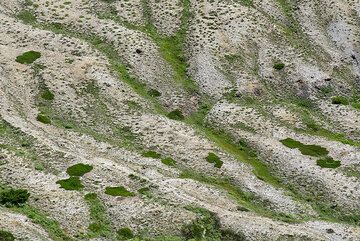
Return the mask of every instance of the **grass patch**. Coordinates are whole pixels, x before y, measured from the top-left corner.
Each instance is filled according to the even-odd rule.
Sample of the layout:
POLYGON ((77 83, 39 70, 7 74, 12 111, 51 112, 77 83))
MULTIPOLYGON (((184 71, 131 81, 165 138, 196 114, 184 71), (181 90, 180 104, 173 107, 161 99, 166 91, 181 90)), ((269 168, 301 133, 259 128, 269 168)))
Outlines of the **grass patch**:
POLYGON ((56 183, 60 185, 61 187, 62 188, 66 190, 81 190, 85 187, 82 184, 80 179, 78 178, 80 177, 73 177, 73 176, 67 179, 57 181, 56 183))
POLYGON ((26 52, 16 58, 16 62, 23 64, 30 64, 34 62, 36 60, 41 57, 41 54, 39 52, 33 51, 30 51, 26 52))
POLYGON ((97 194, 93 193, 87 193, 84 198, 89 207, 91 224, 89 225, 90 235, 89 233, 89 238, 101 237, 106 238, 113 238, 113 234, 111 226, 111 222, 109 221, 109 217, 107 216, 105 207, 102 203, 98 198, 97 194))
POLYGON ((224 191, 237 202, 240 206, 241 210, 250 210, 260 215, 271 218, 287 222, 293 222, 298 221, 294 217, 281 213, 276 213, 270 209, 268 209, 254 197, 254 195, 248 192, 244 192, 241 188, 233 184, 231 180, 227 178, 215 177, 205 175, 194 171, 189 169, 186 169, 181 173, 180 178, 190 179, 195 180, 202 183, 213 186, 219 189, 224 191))
POLYGON ((280 141, 282 144, 289 148, 294 149, 299 149, 302 154, 305 155, 316 157, 326 156, 329 153, 327 149, 323 147, 316 145, 306 145, 300 142, 290 138, 286 138, 286 139, 280 141))
POLYGON ((42 91, 41 96, 42 99, 50 101, 54 99, 54 94, 48 89, 46 89, 42 91))
POLYGON ((26 24, 33 24, 37 22, 37 19, 35 15, 32 11, 24 10, 22 11, 21 11, 17 14, 17 18, 24 22, 26 24))
POLYGON ((59 241, 69 241, 73 240, 73 239, 67 236, 61 228, 58 222, 49 218, 44 214, 38 210, 28 205, 24 205, 26 206, 12 208, 12 210, 18 213, 20 213, 26 216, 30 219, 31 219, 33 223, 37 224, 44 228, 47 232, 52 240, 59 241))
POLYGON ((161 158, 161 154, 160 154, 155 151, 145 151, 147 152, 143 152, 142 155, 144 157, 153 158, 157 159, 161 158))
POLYGON ((338 160, 334 160, 334 159, 330 157, 327 157, 317 160, 317 165, 323 168, 336 168, 341 166, 341 162, 338 160))
POLYGON ((38 121, 45 124, 51 124, 51 119, 47 115, 43 113, 39 113, 36 118, 37 120, 38 121))
POLYGON ((131 229, 127 227, 124 227, 117 230, 117 236, 118 240, 127 240, 131 239, 135 237, 131 229))
POLYGON ((223 164, 223 163, 218 156, 214 153, 208 153, 208 156, 206 158, 207 162, 212 163, 214 163, 214 166, 218 168, 221 168, 223 164))
POLYGON ((167 114, 167 117, 173 120, 177 120, 180 121, 185 119, 185 118, 181 111, 179 110, 174 110, 167 114))
POLYGON ((27 190, 23 189, 14 189, 10 188, 12 189, 7 189, 0 191, 0 204, 7 206, 20 206, 25 204, 30 196, 30 194, 27 190))
POLYGON ((331 102, 332 100, 332 104, 339 105, 349 105, 349 101, 346 97, 340 96, 334 96, 336 97, 332 97, 331 102))
POLYGON ((279 63, 275 63, 273 66, 273 68, 277 70, 281 70, 285 68, 285 64, 280 62, 279 63))
POLYGON ((160 97, 162 95, 158 90, 154 89, 150 89, 148 92, 149 95, 153 97, 160 97))
POLYGON ((67 173, 71 176, 82 176, 87 173, 91 171, 92 171, 93 167, 90 165, 79 163, 80 164, 76 164, 68 168, 67 169, 67 173))
POLYGON ((14 241, 15 239, 14 235, 11 233, 6 231, 0 230, 0 240, 3 241, 14 241))
POLYGON ((176 161, 173 159, 169 157, 167 158, 163 158, 161 161, 162 163, 168 166, 176 166, 176 161))
POLYGON ((118 186, 120 187, 106 187, 105 193, 112 196, 117 196, 128 197, 135 196, 135 194, 129 191, 124 187, 122 186, 118 186))
POLYGON ((245 236, 241 234, 236 234, 228 230, 224 230, 220 229, 220 224, 219 220, 214 213, 212 213, 207 210, 202 208, 198 208, 188 207, 189 210, 197 214, 197 218, 190 224, 185 225, 182 229, 182 234, 186 240, 216 240, 237 241, 241 241, 245 240, 245 236))

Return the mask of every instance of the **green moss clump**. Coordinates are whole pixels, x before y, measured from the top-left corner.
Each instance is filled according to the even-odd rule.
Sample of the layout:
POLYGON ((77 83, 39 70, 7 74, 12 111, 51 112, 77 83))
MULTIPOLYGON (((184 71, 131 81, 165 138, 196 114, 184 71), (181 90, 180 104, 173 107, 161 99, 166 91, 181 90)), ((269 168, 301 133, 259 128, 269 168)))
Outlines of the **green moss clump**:
POLYGON ((327 149, 323 147, 316 145, 306 145, 298 141, 294 140, 290 138, 286 138, 286 139, 280 141, 282 144, 292 149, 299 149, 302 154, 304 155, 315 156, 313 157, 325 156, 329 153, 327 149))
POLYGON ((317 165, 323 168, 336 168, 341 166, 341 162, 330 157, 325 157, 325 158, 317 160, 317 165))
POLYGON ((66 190, 80 190, 84 188, 79 177, 70 177, 70 178, 62 180, 57 181, 57 182, 55 183, 60 184, 61 188, 65 189, 66 190))
POLYGON ((36 119, 40 122, 46 124, 51 124, 51 119, 46 115, 42 113, 40 113, 38 114, 36 119))
POLYGON ((279 63, 275 63, 273 66, 274 69, 278 70, 282 70, 285 66, 285 64, 280 62, 279 63))
POLYGON ((105 193, 112 196, 118 196, 129 197, 134 196, 134 193, 130 192, 131 191, 126 190, 126 188, 122 186, 118 186, 120 187, 106 187, 105 193))
POLYGON ((54 99, 54 94, 48 89, 46 89, 42 92, 41 97, 42 98, 45 100, 49 100, 50 101, 54 99))
POLYGON ((174 159, 170 158, 164 158, 160 161, 164 164, 170 166, 175 166, 176 165, 176 161, 174 159))
POLYGON ((167 117, 174 120, 184 120, 185 118, 181 111, 179 110, 175 110, 167 114, 167 117))
POLYGON ((27 190, 23 189, 9 189, 0 192, 0 204, 4 205, 15 206, 19 206, 25 203, 27 203, 26 202, 30 196, 30 194, 27 190))
POLYGON ((23 64, 30 64, 34 62, 36 60, 41 57, 41 54, 39 52, 33 51, 30 51, 26 52, 16 58, 16 62, 23 64))
POLYGON ((0 230, 0 240, 3 241, 14 241, 15 239, 15 237, 9 232, 0 230))
POLYGON ((218 156, 214 153, 209 153, 207 157, 206 156, 206 160, 210 163, 214 163, 214 166, 218 168, 221 168, 223 164, 223 163, 218 156))
POLYGON ((127 227, 123 227, 125 228, 121 228, 117 231, 118 239, 119 240, 128 240, 134 238, 134 235, 131 229, 127 227))
POLYGON ((336 96, 332 98, 332 104, 341 105, 349 105, 349 101, 346 97, 340 96, 336 96))
POLYGON ((87 173, 91 171, 94 168, 90 165, 79 163, 80 164, 76 164, 68 168, 67 169, 67 173, 71 176, 82 176, 87 173))
POLYGON ((158 153, 154 151, 147 151, 143 153, 142 156, 144 157, 148 157, 157 159, 161 158, 161 154, 158 153))

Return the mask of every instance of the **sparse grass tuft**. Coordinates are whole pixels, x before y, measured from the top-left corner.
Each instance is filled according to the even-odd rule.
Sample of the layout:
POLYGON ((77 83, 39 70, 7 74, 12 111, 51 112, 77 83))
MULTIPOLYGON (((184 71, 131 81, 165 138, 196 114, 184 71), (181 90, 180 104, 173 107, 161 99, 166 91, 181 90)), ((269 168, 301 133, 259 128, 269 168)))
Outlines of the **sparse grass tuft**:
POLYGON ((78 178, 80 177, 70 177, 70 178, 62 180, 57 181, 57 182, 55 183, 60 184, 61 188, 65 189, 66 190, 77 190, 77 191, 82 189, 85 187, 82 184, 80 179, 78 178))
POLYGON ((143 153, 142 156, 144 157, 148 157, 157 159, 161 158, 161 154, 158 153, 154 151, 147 151, 143 153))
POLYGON ((131 229, 127 227, 123 227, 125 228, 121 228, 117 231, 118 239, 119 240, 128 240, 134 238, 134 235, 131 229))
POLYGON ((89 230, 92 232, 88 235, 92 238, 97 237, 103 237, 111 239, 113 236, 112 234, 111 223, 106 213, 106 209, 102 203, 98 198, 97 194, 95 193, 87 193, 84 198, 89 207, 90 213, 91 224, 89 226, 89 230))
POLYGON ((332 97, 332 104, 341 105, 349 105, 349 101, 346 97, 340 96, 334 96, 336 97, 332 97))
POLYGON ((82 176, 87 173, 91 171, 94 168, 90 165, 80 163, 72 166, 67 169, 67 173, 71 176, 82 176))
POLYGON ((148 92, 149 95, 153 97, 160 97, 162 95, 158 90, 154 89, 150 89, 148 92))
POLYGON ((41 99, 42 97, 45 101, 46 100, 50 101, 54 99, 54 95, 49 89, 45 89, 41 94, 41 99))
POLYGON ((23 64, 30 64, 34 62, 36 60, 41 57, 41 54, 39 52, 33 51, 30 51, 26 52, 16 58, 16 62, 23 64))
POLYGON ((178 120, 179 121, 184 120, 184 118, 185 118, 180 110, 175 110, 173 111, 169 113, 168 113, 167 117, 174 120, 178 120))
POLYGON ((224 164, 223 163, 218 156, 214 153, 209 153, 207 157, 206 156, 206 160, 210 163, 214 163, 214 166, 218 168, 222 168, 220 167, 224 164))
POLYGON ((121 186, 117 187, 106 187, 105 193, 112 196, 116 196, 129 197, 136 195, 135 194, 127 190, 126 189, 125 187, 121 186))
POLYGON ((46 114, 40 113, 38 114, 36 119, 40 122, 46 124, 51 124, 51 120, 46 114))
POLYGON ((160 161, 164 164, 170 166, 175 166, 176 165, 176 161, 173 159, 169 157, 168 158, 164 158, 160 161))

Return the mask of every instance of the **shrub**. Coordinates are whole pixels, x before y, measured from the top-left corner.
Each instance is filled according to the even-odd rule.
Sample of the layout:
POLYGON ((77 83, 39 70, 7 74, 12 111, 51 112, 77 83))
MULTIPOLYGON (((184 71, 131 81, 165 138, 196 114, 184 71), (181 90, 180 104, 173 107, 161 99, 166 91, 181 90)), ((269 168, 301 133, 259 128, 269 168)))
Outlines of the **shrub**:
POLYGON ((42 113, 40 113, 38 114, 36 119, 40 122, 46 124, 51 124, 51 119, 46 115, 42 113))
POLYGON ((76 164, 68 168, 67 169, 67 173, 71 176, 82 176, 87 173, 91 171, 94 168, 90 165, 79 163, 80 164, 76 164))
POLYGON ((84 188, 84 187, 81 182, 79 178, 80 177, 70 177, 70 178, 62 180, 57 181, 57 182, 55 183, 60 184, 61 188, 65 189, 66 190, 80 190, 84 188))
POLYGON ((223 164, 223 163, 218 156, 214 153, 209 153, 207 157, 206 156, 206 160, 210 163, 214 163, 214 166, 218 168, 221 168, 223 164))
POLYGON ((274 70, 275 69, 278 70, 282 70, 285 66, 285 64, 280 62, 276 63, 273 65, 274 70))
POLYGON ((10 190, 5 190, 0 192, 0 204, 5 205, 18 206, 24 204, 28 199, 30 195, 30 194, 27 190, 23 189, 8 189, 10 190))
POLYGON ((145 157, 155 158, 157 159, 161 157, 161 154, 158 153, 154 151, 147 151, 143 153, 142 156, 145 157))
POLYGON ((153 97, 160 97, 161 95, 161 93, 155 89, 150 89, 148 92, 149 95, 153 97))
POLYGON ((30 52, 26 52, 16 58, 16 62, 23 64, 30 64, 32 63, 36 60, 41 57, 41 54, 39 52, 33 51, 28 51, 30 52))
POLYGON ((134 238, 134 235, 131 229, 127 227, 123 227, 125 228, 121 228, 117 231, 118 239, 121 240, 128 240, 134 238))
POLYGON ((36 22, 37 20, 37 19, 33 12, 25 10, 23 11, 22 11, 17 14, 17 18, 18 18, 24 22, 26 24, 31 24, 36 22))
POLYGON ((0 230, 0 240, 3 241, 14 241, 15 239, 15 237, 9 232, 0 230))
POLYGON ((341 166, 341 162, 330 157, 325 157, 325 158, 317 160, 317 165, 323 168, 336 168, 341 166))
POLYGON ((175 166, 176 165, 176 161, 174 159, 170 158, 164 158, 160 161, 164 164, 170 166, 175 166))
POLYGON ((131 191, 126 190, 126 188, 122 186, 118 186, 120 187, 106 187, 105 193, 112 196, 120 196, 127 197, 134 196, 134 193, 130 192, 131 191))
POLYGON ((173 111, 169 113, 168 113, 167 117, 174 120, 184 120, 185 118, 180 110, 175 110, 173 111))
POLYGON ((332 104, 341 105, 348 105, 349 103, 349 102, 347 98, 342 96, 336 96, 332 98, 332 104))

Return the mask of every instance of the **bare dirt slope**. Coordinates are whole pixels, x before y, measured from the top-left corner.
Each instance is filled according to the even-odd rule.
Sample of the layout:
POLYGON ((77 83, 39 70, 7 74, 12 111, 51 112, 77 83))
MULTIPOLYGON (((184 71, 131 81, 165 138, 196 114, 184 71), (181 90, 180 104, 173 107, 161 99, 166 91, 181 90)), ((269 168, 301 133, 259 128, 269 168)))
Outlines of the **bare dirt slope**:
POLYGON ((274 0, 9 0, 0 3, 0 240, 225 240, 360 240, 360 2, 352 0, 318 0, 312 1, 274 0))

